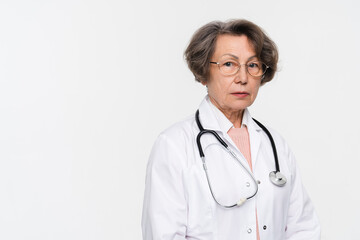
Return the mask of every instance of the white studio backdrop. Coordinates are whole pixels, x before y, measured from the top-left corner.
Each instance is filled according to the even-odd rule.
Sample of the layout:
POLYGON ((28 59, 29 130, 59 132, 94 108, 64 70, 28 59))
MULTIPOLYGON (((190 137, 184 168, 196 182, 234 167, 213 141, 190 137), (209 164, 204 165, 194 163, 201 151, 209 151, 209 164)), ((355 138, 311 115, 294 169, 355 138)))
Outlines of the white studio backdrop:
POLYGON ((288 142, 297 157, 304 183, 313 201, 322 224, 322 240, 357 239, 360 234, 358 223, 360 197, 358 183, 360 164, 359 64, 360 50, 360 4, 356 1, 160 1, 68 1, 0 1, 0 240, 91 239, 142 239, 140 227, 146 164, 153 143, 159 133, 172 124, 194 113, 206 92, 204 87, 195 82, 183 59, 183 52, 194 31, 209 21, 245 18, 259 24, 278 45, 280 54, 280 70, 273 81, 261 88, 258 98, 251 108, 252 115, 280 132, 288 142))

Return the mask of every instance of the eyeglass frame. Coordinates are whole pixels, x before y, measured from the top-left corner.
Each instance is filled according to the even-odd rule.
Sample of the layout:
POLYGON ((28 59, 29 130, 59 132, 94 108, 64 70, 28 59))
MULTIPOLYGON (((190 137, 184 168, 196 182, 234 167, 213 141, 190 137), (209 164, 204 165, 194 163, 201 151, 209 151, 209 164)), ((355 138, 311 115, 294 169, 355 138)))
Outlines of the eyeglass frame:
POLYGON ((223 73, 220 68, 220 62, 216 62, 210 61, 211 64, 216 64, 218 66, 220 73, 224 75, 225 76, 230 76, 234 75, 238 73, 242 65, 243 65, 247 66, 245 68, 248 74, 253 77, 264 77, 264 75, 266 72, 268 68, 271 68, 263 62, 261 61, 253 61, 256 62, 260 63, 264 65, 265 65, 265 69, 262 74, 258 76, 254 76, 250 73, 248 69, 248 65, 247 64, 249 63, 241 64, 239 62, 239 66, 237 70, 237 71, 231 74, 227 74, 229 75, 223 73))

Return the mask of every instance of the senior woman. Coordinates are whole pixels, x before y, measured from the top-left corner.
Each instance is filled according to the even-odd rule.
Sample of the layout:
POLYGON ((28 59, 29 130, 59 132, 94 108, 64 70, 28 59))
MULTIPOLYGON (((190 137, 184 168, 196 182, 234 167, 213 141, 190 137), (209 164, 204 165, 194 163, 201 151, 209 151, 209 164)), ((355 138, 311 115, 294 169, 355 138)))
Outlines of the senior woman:
POLYGON ((320 227, 312 204, 302 184, 294 156, 281 136, 273 130, 269 130, 250 116, 248 108, 255 100, 260 86, 272 80, 277 68, 278 54, 276 46, 270 38, 254 23, 244 20, 234 20, 226 22, 211 22, 200 28, 193 36, 185 52, 186 60, 197 81, 207 87, 207 95, 200 105, 198 111, 188 118, 172 126, 160 134, 153 147, 148 164, 147 170, 142 222, 143 240, 178 240, 183 239, 212 240, 259 239, 263 240, 302 239, 320 239, 320 227))

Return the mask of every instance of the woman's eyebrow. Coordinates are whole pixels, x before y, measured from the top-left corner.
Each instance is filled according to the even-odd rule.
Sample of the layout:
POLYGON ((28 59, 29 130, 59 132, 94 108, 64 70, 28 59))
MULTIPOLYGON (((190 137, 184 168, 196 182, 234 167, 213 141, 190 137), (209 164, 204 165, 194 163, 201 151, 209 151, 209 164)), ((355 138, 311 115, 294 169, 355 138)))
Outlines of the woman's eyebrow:
POLYGON ((254 55, 250 57, 249 56, 248 61, 254 58, 258 58, 256 57, 258 56, 254 55))
POLYGON ((238 60, 240 58, 235 55, 228 53, 225 54, 221 56, 223 57, 224 56, 230 56, 238 60))

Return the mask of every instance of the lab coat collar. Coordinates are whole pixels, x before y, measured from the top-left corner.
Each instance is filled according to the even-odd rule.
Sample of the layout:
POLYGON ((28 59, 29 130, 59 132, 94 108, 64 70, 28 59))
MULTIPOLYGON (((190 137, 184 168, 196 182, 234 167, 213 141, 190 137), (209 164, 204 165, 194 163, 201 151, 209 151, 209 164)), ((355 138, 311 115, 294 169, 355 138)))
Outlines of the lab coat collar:
POLYGON ((210 107, 211 110, 216 119, 220 129, 222 132, 227 133, 229 129, 233 127, 233 125, 225 115, 211 102, 209 97, 208 94, 205 98, 206 101, 210 107))
MULTIPOLYGON (((200 113, 200 121, 205 129, 209 129, 221 132, 226 135, 229 130, 233 125, 221 111, 215 106, 211 102, 208 95, 206 96, 200 105, 199 109, 200 113)), ((248 109, 245 109, 243 114, 242 125, 241 127, 245 126, 249 129, 253 129, 257 131, 261 131, 262 130, 253 120, 248 109)))

